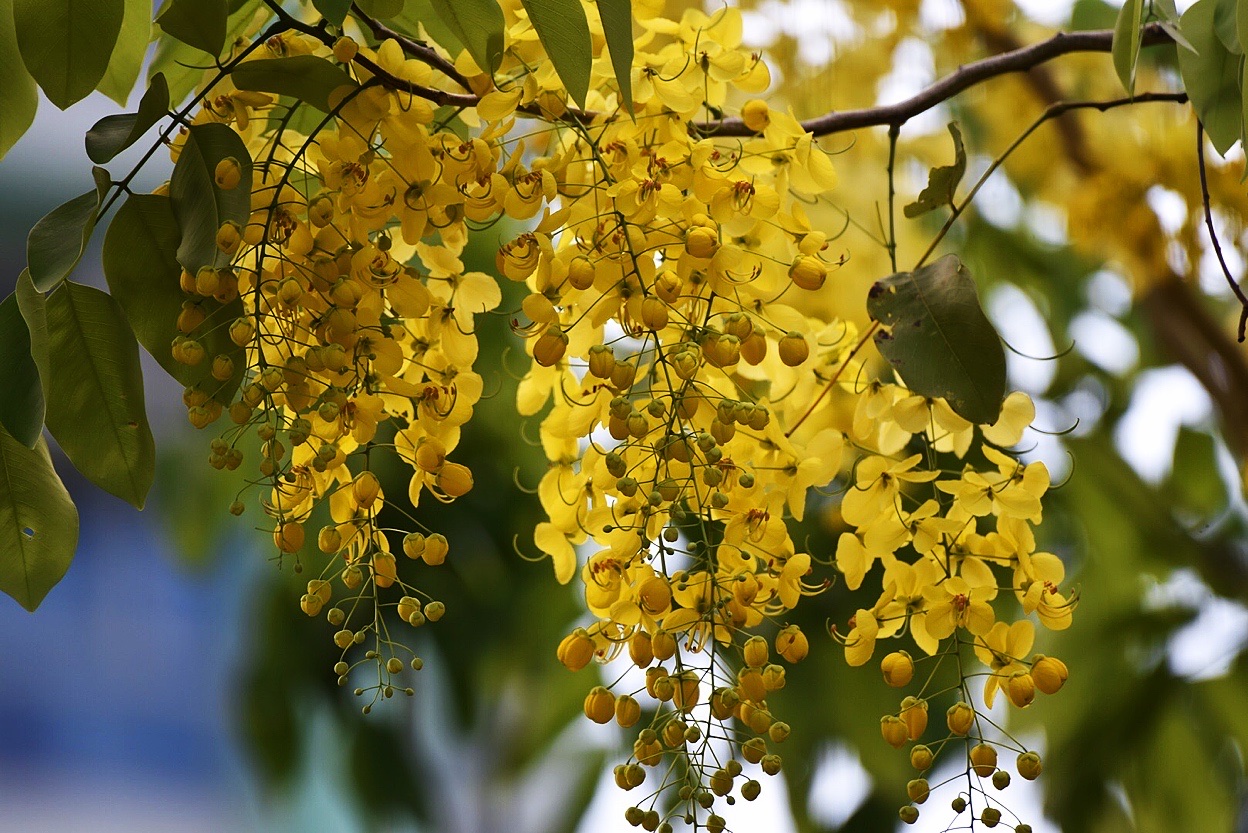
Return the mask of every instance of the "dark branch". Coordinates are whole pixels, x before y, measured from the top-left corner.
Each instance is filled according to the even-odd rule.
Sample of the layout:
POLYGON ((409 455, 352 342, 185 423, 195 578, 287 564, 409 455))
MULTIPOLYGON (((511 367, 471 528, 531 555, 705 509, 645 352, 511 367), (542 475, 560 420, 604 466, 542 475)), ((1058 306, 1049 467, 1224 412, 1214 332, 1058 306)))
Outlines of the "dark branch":
POLYGON ((1245 340, 1245 333, 1248 328, 1248 298, 1232 275, 1224 257, 1220 243, 1213 222, 1207 178, 1204 150, 1204 134, 1203 125, 1197 122, 1197 157, 1205 222, 1215 254, 1229 286, 1241 305, 1241 311, 1238 328, 1238 341, 1242 344, 1245 340))
POLYGON ((463 89, 471 93, 472 89, 467 79, 455 68, 454 64, 447 60, 428 44, 406 36, 393 30, 365 13, 357 3, 352 3, 351 11, 359 20, 366 24, 374 36, 379 40, 393 39, 398 42, 406 54, 422 62, 444 74, 463 89))

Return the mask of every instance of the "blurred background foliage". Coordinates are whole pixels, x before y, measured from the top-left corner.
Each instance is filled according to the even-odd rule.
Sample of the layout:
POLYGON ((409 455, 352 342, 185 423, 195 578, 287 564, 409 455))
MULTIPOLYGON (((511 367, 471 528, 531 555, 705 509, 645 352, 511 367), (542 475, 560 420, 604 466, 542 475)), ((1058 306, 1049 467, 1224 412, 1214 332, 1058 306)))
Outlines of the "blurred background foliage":
MULTIPOLYGON (((1061 556, 1082 590, 1074 627, 1036 646, 1065 658, 1072 676, 1063 692, 1011 717, 1008 728, 1045 750, 1041 829, 1094 833, 1244 830, 1244 752, 1248 744, 1248 567, 1241 471, 1248 433, 1248 369, 1232 335, 1236 310, 1209 255, 1196 176, 1195 123, 1187 107, 1151 104, 1055 119, 1010 157, 943 245, 966 261, 1012 354, 1011 381, 1037 398, 1039 416, 1026 456, 1045 460, 1055 474, 1040 546, 1061 556)), ((221 687, 229 733, 244 749, 260 804, 305 795, 311 784, 333 783, 337 796, 331 829, 550 832, 627 829, 618 812, 602 810, 603 773, 626 752, 624 735, 584 725, 579 706, 595 670, 570 675, 554 658, 559 639, 586 616, 582 599, 554 582, 548 564, 522 558, 542 510, 532 494, 544 467, 535 428, 513 413, 518 344, 501 314, 481 322, 481 372, 492 395, 481 403, 457 453, 476 474, 476 489, 451 506, 423 505, 415 515, 451 539, 453 556, 428 589, 449 611, 439 626, 418 631, 425 670, 408 673, 417 696, 381 704, 369 717, 329 670, 337 658, 326 624, 298 612, 303 578, 265 563, 264 535, 248 536, 225 510, 241 484, 207 467, 207 438, 168 424, 162 430, 152 538, 166 537, 206 595, 235 598, 232 616, 208 606, 233 647, 201 684, 221 687)), ((999 0, 749 0, 746 33, 775 62, 775 106, 789 104, 800 117, 899 99, 975 58, 1039 40, 1056 28, 1110 28, 1118 10, 1101 1, 1009 3, 999 0)), ((784 749, 788 807, 753 829, 873 833, 895 827, 909 769, 905 758, 880 740, 876 712, 892 711, 895 697, 872 668, 848 669, 834 643, 816 638, 809 659, 790 671, 778 705, 795 727, 784 749)), ((1054 100, 1109 99, 1122 95, 1107 55, 1071 56, 1032 73, 997 79, 918 119, 902 132, 896 171, 900 205, 914 198, 932 165, 949 164, 948 120, 961 125, 970 157, 969 183, 1054 100)), ((843 185, 809 210, 815 226, 845 232, 832 245, 850 258, 818 301, 828 311, 862 322, 866 287, 891 271, 881 240, 888 146, 883 130, 828 139, 843 185)), ((26 227, 61 199, 35 172, 0 168, 8 222, 0 230, 6 281, 15 279, 26 227)), ((1247 201, 1237 160, 1211 159, 1210 182, 1219 234, 1241 271, 1247 201)), ((814 636, 847 619, 865 600, 837 586, 802 606, 797 623, 814 636)), ((802 529, 811 553, 829 558, 841 529, 834 486, 802 529)), ((944 220, 942 212, 898 224, 900 262, 913 262, 944 220)), ((1176 79, 1174 46, 1147 50, 1138 89, 1171 89, 1176 79)), ((177 418, 177 391, 148 366, 152 422, 177 418)), ((492 270, 493 251, 516 230, 493 227, 476 234, 468 268, 492 270)), ((1 685, 0 738, 22 721, 22 695, 1 685)), ((97 496, 83 515, 125 526, 135 516, 97 496)), ((384 484, 389 495, 406 493, 398 470, 384 484)))

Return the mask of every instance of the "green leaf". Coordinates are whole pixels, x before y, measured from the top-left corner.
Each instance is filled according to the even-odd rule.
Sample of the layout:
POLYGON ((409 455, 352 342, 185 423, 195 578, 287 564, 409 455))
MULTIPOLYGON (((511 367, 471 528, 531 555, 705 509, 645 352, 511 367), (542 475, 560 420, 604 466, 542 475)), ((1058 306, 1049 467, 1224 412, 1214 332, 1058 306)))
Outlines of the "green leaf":
POLYGON ((1181 30, 1195 49, 1178 48, 1179 67, 1186 90, 1210 140, 1219 153, 1224 155, 1241 136, 1243 119, 1240 89, 1240 58, 1229 51, 1215 30, 1215 17, 1219 7, 1219 0, 1199 0, 1181 16, 1181 30))
POLYGON ((431 0, 405 0, 403 12, 390 20, 389 24, 393 29, 416 39, 430 38, 445 49, 453 56, 465 48, 462 42, 434 9, 431 0), (424 26, 425 34, 421 34, 421 26, 424 26))
POLYGON ((134 194, 122 205, 108 227, 103 244, 103 267, 109 288, 138 340, 166 372, 186 387, 199 386, 211 393, 224 406, 229 404, 241 381, 244 365, 243 350, 234 344, 228 336, 228 325, 243 314, 242 301, 237 299, 224 306, 209 298, 198 302, 206 320, 188 335, 205 346, 206 359, 194 368, 175 361, 171 353, 172 340, 179 335, 177 320, 187 297, 178 284, 182 268, 176 259, 181 235, 170 198, 164 195, 134 194), (234 359, 235 375, 223 384, 211 377, 211 360, 222 353, 234 359))
POLYGON ((328 22, 337 27, 341 26, 351 6, 351 0, 312 0, 314 7, 328 22))
POLYGON ((46 595, 67 571, 77 545, 79 526, 77 510, 53 466, 46 442, 41 436, 33 449, 28 448, 0 428, 0 589, 29 611, 34 611, 46 595))
POLYGON ((125 106, 138 78, 151 38, 151 25, 152 5, 151 0, 124 0, 124 15, 120 32, 104 76, 96 88, 121 106, 125 106))
MULTIPOLYGON (((167 78, 171 101, 176 104, 182 102, 203 79, 205 70, 213 67, 212 62, 207 60, 202 52, 174 38, 159 38, 152 62, 148 68, 148 78, 161 71, 167 78)), ((263 6, 263 0, 245 0, 236 11, 232 11, 227 21, 226 32, 226 45, 233 45, 241 38, 252 32, 252 25, 258 10, 263 6)))
POLYGON ((913 218, 941 207, 953 205, 957 188, 966 171, 967 161, 962 136, 956 124, 951 122, 948 126, 955 147, 955 161, 952 165, 932 168, 929 173, 928 183, 914 202, 905 206, 903 210, 906 218, 913 218))
POLYGON ((1222 511, 1227 506, 1228 496, 1226 486, 1218 472, 1216 445, 1212 434, 1182 426, 1176 439, 1171 472, 1165 484, 1164 493, 1175 507, 1190 513, 1201 522, 1207 522, 1222 511))
POLYGON ((5 114, 0 120, 0 159, 4 156, 31 125, 37 110, 38 98, 37 85, 26 69, 19 54, 13 18, 13 0, 0 0, 0 113, 5 114))
POLYGON ((35 288, 27 270, 23 270, 18 279, 14 293, 26 328, 29 335, 31 357, 35 364, 40 377, 42 389, 46 391, 51 377, 50 366, 50 353, 45 296, 35 288))
POLYGON ((599 13, 613 68, 624 108, 631 114, 633 110, 631 83, 631 73, 634 51, 632 13, 631 0, 595 0, 599 13))
POLYGON ((345 96, 359 86, 346 72, 329 61, 313 55, 300 55, 286 58, 260 59, 239 64, 230 74, 238 89, 266 92, 299 99, 328 114, 345 96))
POLYGON ((1239 37, 1237 18, 1237 0, 1215 0, 1215 7, 1213 11, 1213 28, 1219 40, 1228 51, 1237 56, 1244 54, 1243 46, 1239 37))
POLYGON ((121 26, 124 13, 123 0, 12 0, 18 47, 26 67, 52 103, 62 110, 85 97, 94 90, 106 72, 121 26))
POLYGON ((206 123, 190 126, 189 134, 171 175, 169 190, 181 232, 181 240, 177 255, 179 261, 185 269, 193 274, 202 266, 226 266, 230 258, 216 246, 216 235, 221 225, 230 220, 244 227, 250 214, 252 163, 246 147, 238 133, 223 123, 206 123), (234 189, 224 190, 218 187, 215 180, 215 172, 218 162, 233 157, 241 167, 241 179, 234 189))
POLYGON ((951 254, 912 272, 895 274, 875 283, 868 292, 867 311, 872 318, 891 329, 877 332, 874 340, 882 355, 892 363, 912 391, 924 396, 945 398, 953 410, 974 424, 990 424, 997 420, 1005 393, 1006 365, 1000 338, 980 306, 974 281, 959 259, 951 254))
POLYGON ((0 398, 0 422, 10 435, 29 448, 34 447, 42 432, 45 407, 38 369, 32 357, 30 334, 19 307, 16 294, 10 294, 0 305, 0 383, 5 393, 0 398))
POLYGON ((1112 57, 1116 72, 1129 95, 1134 95, 1136 73, 1140 49, 1144 6, 1143 0, 1126 0, 1119 13, 1114 29, 1112 45, 1112 57))
POLYGON ((82 258, 94 228, 102 198, 106 190, 97 178, 97 188, 81 195, 58 207, 41 219, 30 231, 27 238, 27 256, 29 272, 36 288, 41 292, 48 292, 70 274, 82 258))
POLYGON ((98 121, 85 136, 86 151, 89 158, 97 164, 106 163, 141 137, 161 118, 167 115, 170 103, 168 86, 163 74, 157 73, 151 80, 136 113, 119 114, 107 116, 98 121))
POLYGON ((402 14, 404 7, 404 0, 359 0, 358 4, 363 12, 370 17, 377 19, 387 20, 402 14))
POLYGON ((155 446, 145 412, 144 393, 137 344, 117 302, 106 293, 92 287, 67 281, 48 297, 47 310, 52 374, 47 392, 47 426, 76 468, 92 483, 142 509, 154 476, 155 446))
POLYGON ((182 42, 216 58, 220 56, 226 37, 228 12, 226 0, 167 0, 156 22, 168 34, 182 42))
POLYGON ((504 46, 504 34, 505 22, 501 9, 495 0, 431 0, 431 6, 436 15, 463 45, 480 69, 492 75, 501 63, 504 46))
POLYGON ((521 0, 523 5, 558 75, 573 101, 584 108, 588 89, 593 55, 588 23, 580 0, 521 0))

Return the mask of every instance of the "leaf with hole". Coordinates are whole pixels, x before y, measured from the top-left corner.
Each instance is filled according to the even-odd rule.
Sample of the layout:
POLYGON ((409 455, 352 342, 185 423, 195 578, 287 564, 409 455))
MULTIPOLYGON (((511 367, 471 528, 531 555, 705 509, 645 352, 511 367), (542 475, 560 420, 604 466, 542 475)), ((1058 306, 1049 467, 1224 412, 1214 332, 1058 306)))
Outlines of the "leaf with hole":
POLYGON ((551 62, 573 101, 584 108, 588 89, 593 56, 591 39, 586 16, 579 0, 521 0, 523 5, 551 62))
POLYGON ((225 222, 236 222, 241 229, 246 223, 250 214, 252 163, 249 153, 239 134, 229 126, 221 123, 207 123, 191 126, 184 146, 174 167, 169 187, 174 212, 182 234, 177 255, 182 267, 193 274, 204 266, 226 266, 231 259, 216 244, 217 231, 225 222), (216 165, 228 158, 235 158, 240 168, 240 179, 236 186, 227 190, 219 187, 215 179, 216 165))
POLYGON ((196 49, 209 54, 215 59, 220 55, 226 39, 228 12, 226 0, 166 0, 156 23, 170 36, 196 49))
POLYGON ((138 140, 161 118, 167 115, 170 103, 168 86, 163 74, 158 73, 153 76, 136 112, 106 116, 98 121, 85 136, 85 144, 88 157, 97 164, 104 164, 138 140))
POLYGON ((144 395, 137 343, 116 301, 106 293, 92 287, 67 281, 47 298, 47 312, 51 376, 47 389, 47 426, 75 467, 94 484, 141 509, 154 476, 155 456, 154 443, 145 412, 144 395))
POLYGON ((0 589, 29 611, 34 611, 53 586, 63 577, 71 562, 77 545, 79 526, 78 511, 53 466, 46 442, 41 436, 31 450, 0 428, 0 589))
POLYGON ((908 218, 913 218, 941 207, 953 207, 956 190, 966 172, 967 160, 961 133, 956 124, 952 122, 947 126, 953 140, 955 152, 955 162, 951 165, 932 168, 929 173, 928 184, 920 193, 915 202, 909 204, 904 207, 904 215, 908 218))
POLYGON ((872 319, 885 326, 874 337, 881 354, 893 365, 911 390, 926 397, 944 397, 955 412, 975 424, 992 424, 998 418, 1005 393, 1006 371, 1004 353, 1000 338, 980 306, 974 280, 958 258, 951 254, 912 272, 894 274, 875 283, 868 293, 867 310, 872 319))
POLYGON ((431 0, 431 6, 436 15, 466 49, 482 72, 493 74, 501 63, 504 46, 505 21, 501 9, 495 0, 431 0))
POLYGON ((124 13, 123 0, 13 0, 13 12, 17 43, 26 69, 55 106, 63 110, 91 93, 105 74, 122 24, 124 13))
POLYGON ((239 89, 264 92, 293 97, 327 113, 342 101, 343 97, 360 86, 344 70, 327 60, 313 55, 299 55, 285 58, 260 59, 239 64, 231 73, 231 78, 239 89))

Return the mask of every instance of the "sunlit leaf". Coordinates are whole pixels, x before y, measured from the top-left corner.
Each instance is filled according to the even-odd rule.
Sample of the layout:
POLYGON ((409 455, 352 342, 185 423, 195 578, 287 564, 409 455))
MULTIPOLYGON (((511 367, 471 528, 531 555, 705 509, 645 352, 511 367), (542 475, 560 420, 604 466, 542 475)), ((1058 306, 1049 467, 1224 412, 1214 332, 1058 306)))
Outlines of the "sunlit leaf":
POLYGON ((387 20, 401 14, 405 5, 403 0, 359 0, 359 5, 365 14, 376 19, 387 20))
POLYGON ((125 106, 138 78, 150 40, 152 8, 151 0, 124 0, 124 19, 107 70, 97 89, 121 106, 125 106))
POLYGON ((330 112, 341 100, 343 96, 358 87, 357 83, 339 67, 322 58, 310 54, 283 58, 261 59, 242 63, 232 71, 231 78, 239 89, 267 92, 300 100, 324 112, 330 112))
POLYGON ((236 222, 240 228, 247 222, 250 211, 252 165, 249 153, 239 134, 226 124, 206 123, 191 126, 184 146, 175 165, 170 181, 169 192, 181 232, 181 239, 177 255, 182 266, 192 273, 205 266, 225 266, 231 259, 216 246, 216 234, 226 221, 236 222), (236 160, 241 170, 240 182, 228 191, 217 186, 215 179, 216 166, 228 157, 236 160))
POLYGON ((1129 94, 1134 95, 1136 74, 1141 42, 1141 31, 1144 8, 1143 0, 1126 0, 1119 13, 1114 30, 1112 45, 1112 59, 1119 78, 1129 94))
POLYGON ((482 71, 492 74, 497 70, 501 62, 504 45, 504 32, 505 22, 501 9, 495 0, 431 0, 431 6, 437 16, 462 44, 482 71))
POLYGON ((46 442, 40 437, 32 450, 0 428, 0 590, 32 612, 67 571, 77 545, 79 526, 77 511, 67 491, 53 467, 46 442))
POLYGON ((627 112, 632 113, 633 109, 631 81, 631 74, 634 50, 631 0, 595 0, 598 9, 614 72, 620 90, 621 102, 627 112))
POLYGON ((1219 5, 1218 0, 1199 0, 1182 15, 1180 26, 1185 36, 1196 49, 1178 48, 1180 70, 1185 88, 1210 140, 1219 153, 1225 154, 1241 135, 1243 121, 1240 88, 1240 58, 1229 51, 1215 29, 1215 18, 1219 5))
POLYGON ((592 44, 585 12, 579 0, 521 0, 523 5, 559 77, 573 100, 583 107, 586 100, 592 63, 592 44))
POLYGON ((170 103, 168 86, 163 74, 158 73, 153 76, 136 112, 106 116, 97 122, 86 135, 85 140, 87 155, 94 163, 104 164, 139 139, 161 118, 167 115, 170 103))

